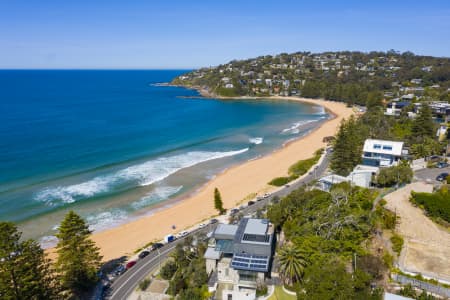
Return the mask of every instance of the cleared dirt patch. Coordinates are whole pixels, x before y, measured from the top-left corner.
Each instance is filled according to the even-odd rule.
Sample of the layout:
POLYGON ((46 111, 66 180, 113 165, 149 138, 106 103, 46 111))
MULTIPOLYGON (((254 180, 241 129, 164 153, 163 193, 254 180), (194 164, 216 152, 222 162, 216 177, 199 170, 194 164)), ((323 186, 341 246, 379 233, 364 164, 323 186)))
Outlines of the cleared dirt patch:
POLYGON ((432 192, 432 185, 421 182, 417 182, 408 185, 384 197, 387 202, 386 208, 396 213, 400 217, 400 221, 397 230, 404 238, 405 243, 400 258, 399 263, 401 268, 406 271, 418 273, 425 275, 450 281, 450 233, 443 230, 425 216, 421 209, 413 206, 409 200, 411 191, 422 192, 432 192))

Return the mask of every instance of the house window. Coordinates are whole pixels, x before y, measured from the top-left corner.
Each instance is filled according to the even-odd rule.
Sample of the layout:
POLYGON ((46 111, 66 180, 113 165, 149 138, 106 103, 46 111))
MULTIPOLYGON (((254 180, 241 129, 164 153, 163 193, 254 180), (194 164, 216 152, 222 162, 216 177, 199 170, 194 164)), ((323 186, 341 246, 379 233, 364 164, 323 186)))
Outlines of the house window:
POLYGON ((384 145, 383 148, 383 150, 392 150, 392 146, 386 145, 384 145))
POLYGON ((381 144, 374 144, 373 148, 376 149, 381 149, 381 144))

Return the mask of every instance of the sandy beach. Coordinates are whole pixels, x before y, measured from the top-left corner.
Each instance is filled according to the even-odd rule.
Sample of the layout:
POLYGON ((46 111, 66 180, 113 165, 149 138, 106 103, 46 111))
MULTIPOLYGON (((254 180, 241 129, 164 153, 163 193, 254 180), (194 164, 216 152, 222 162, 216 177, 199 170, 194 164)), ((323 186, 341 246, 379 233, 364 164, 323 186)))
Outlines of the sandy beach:
POLYGON ((220 190, 225 208, 231 208, 252 193, 262 193, 275 188, 266 184, 275 177, 287 175, 288 167, 299 160, 311 157, 316 150, 325 146, 322 137, 334 135, 342 119, 347 118, 354 113, 353 109, 348 107, 343 103, 311 99, 302 99, 295 97, 274 97, 270 99, 277 99, 299 101, 323 106, 335 116, 327 121, 311 133, 302 138, 289 143, 284 147, 267 156, 235 166, 218 175, 196 193, 188 198, 178 202, 167 208, 158 210, 152 214, 108 230, 103 231, 93 234, 92 238, 100 248, 105 261, 131 254, 137 249, 152 241, 160 240, 167 234, 180 231, 217 214, 213 204, 213 193, 215 186, 220 190), (176 225, 176 230, 172 230, 172 225, 176 225))

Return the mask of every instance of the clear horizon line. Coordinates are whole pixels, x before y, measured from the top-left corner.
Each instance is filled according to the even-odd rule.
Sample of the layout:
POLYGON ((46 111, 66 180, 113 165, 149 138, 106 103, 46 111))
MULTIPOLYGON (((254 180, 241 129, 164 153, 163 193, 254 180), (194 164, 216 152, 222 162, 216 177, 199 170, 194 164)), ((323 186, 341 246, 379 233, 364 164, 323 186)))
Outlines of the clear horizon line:
POLYGON ((127 71, 125 70, 134 71, 132 70, 140 71, 138 70, 144 71, 157 70, 161 71, 166 70, 168 71, 173 70, 191 70, 200 69, 198 68, 1 68, 0 66, 0 71, 34 71, 32 70, 40 71, 38 70, 45 71, 50 71, 52 70, 57 71, 61 71, 68 70, 66 71, 74 70, 72 71, 80 70, 78 71, 87 70, 97 71, 114 70, 122 70, 127 71))

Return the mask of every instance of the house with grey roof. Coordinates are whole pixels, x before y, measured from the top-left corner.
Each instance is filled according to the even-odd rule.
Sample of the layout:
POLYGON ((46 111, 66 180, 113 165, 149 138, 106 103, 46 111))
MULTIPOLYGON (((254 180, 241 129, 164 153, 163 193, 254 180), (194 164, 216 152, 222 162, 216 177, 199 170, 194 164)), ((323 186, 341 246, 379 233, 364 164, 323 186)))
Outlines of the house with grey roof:
POLYGON ((274 251, 274 237, 272 224, 266 219, 242 218, 238 225, 219 224, 212 234, 208 244, 208 248, 204 255, 206 262, 206 271, 211 277, 216 279, 216 282, 210 286, 210 291, 216 290, 221 295, 216 295, 216 299, 255 299, 258 284, 264 282, 266 276, 270 273, 272 258, 274 251))

